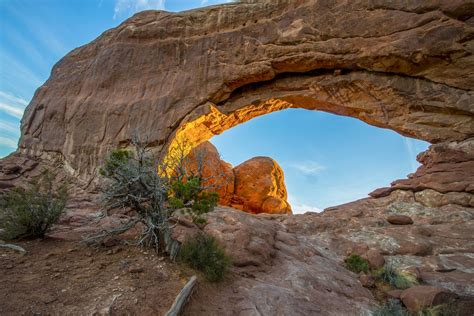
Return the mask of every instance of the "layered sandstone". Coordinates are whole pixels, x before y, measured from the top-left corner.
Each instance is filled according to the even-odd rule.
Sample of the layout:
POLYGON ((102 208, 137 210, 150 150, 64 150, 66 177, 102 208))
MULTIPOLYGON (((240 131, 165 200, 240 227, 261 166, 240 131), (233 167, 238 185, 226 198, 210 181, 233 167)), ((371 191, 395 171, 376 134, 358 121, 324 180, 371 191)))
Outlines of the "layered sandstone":
POLYGON ((185 136, 197 144, 229 128, 256 116, 291 107, 319 110, 355 117, 376 126, 392 129, 402 134, 437 143, 448 141, 461 141, 473 135, 473 48, 472 5, 462 0, 407 3, 402 1, 373 3, 365 1, 320 1, 316 0, 280 1, 252 1, 178 13, 147 11, 137 14, 117 27, 106 32, 89 44, 75 49, 55 65, 47 82, 36 91, 23 119, 19 152, 48 160, 58 160, 86 186, 95 178, 96 167, 111 148, 128 145, 134 133, 145 134, 156 151, 164 156, 178 134, 185 136))

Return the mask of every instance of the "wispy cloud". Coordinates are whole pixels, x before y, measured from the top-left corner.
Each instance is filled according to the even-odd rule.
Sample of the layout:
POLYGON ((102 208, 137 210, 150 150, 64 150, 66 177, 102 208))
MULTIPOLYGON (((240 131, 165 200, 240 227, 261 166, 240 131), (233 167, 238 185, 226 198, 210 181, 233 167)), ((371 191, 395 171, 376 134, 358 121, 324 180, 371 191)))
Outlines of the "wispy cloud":
POLYGON ((8 121, 0 119, 0 131, 17 136, 20 134, 20 127, 19 122, 16 124, 14 124, 8 121))
MULTIPOLYGON (((201 0, 201 4, 202 6, 208 4, 209 4, 209 0, 201 0)), ((218 1, 218 3, 227 3, 234 2, 234 0, 227 0, 223 1, 218 1)))
POLYGON ((127 15, 131 15, 137 12, 145 10, 165 10, 165 0, 116 0, 115 2, 113 19, 117 18, 118 16, 127 15))
POLYGON ((0 100, 2 99, 4 100, 25 106, 29 105, 28 104, 28 101, 20 97, 16 96, 0 91, 0 100))
POLYGON ((28 103, 28 101, 21 97, 10 94, 0 90, 0 111, 5 113, 18 119, 22 119, 21 118, 28 103))
POLYGON ((307 161, 298 162, 290 164, 290 166, 298 171, 307 175, 316 175, 325 170, 327 168, 316 161, 306 160, 307 161))
POLYGON ((15 16, 16 19, 19 24, 25 26, 29 31, 31 37, 47 47, 53 53, 58 57, 62 57, 69 50, 67 46, 58 38, 54 29, 49 25, 47 20, 41 18, 41 16, 35 17, 30 15, 26 16, 21 9, 21 6, 10 6, 9 9, 10 13, 15 16))
POLYGON ((291 205, 293 214, 303 214, 307 212, 316 212, 318 213, 323 211, 321 208, 303 203, 300 203, 298 199, 294 196, 290 194, 288 196, 288 201, 291 205))
POLYGON ((407 150, 408 156, 408 160, 409 160, 412 172, 415 172, 417 169, 417 164, 415 159, 413 158, 416 157, 413 140, 409 138, 405 137, 403 137, 405 146, 407 150))
POLYGON ((17 141, 16 139, 4 137, 0 136, 0 145, 7 146, 5 147, 13 148, 13 149, 17 148, 17 141))
POLYGON ((323 211, 321 208, 304 204, 295 204, 297 205, 292 205, 292 210, 294 214, 303 214, 307 212, 314 212, 319 213, 323 211))
POLYGON ((9 105, 4 103, 0 103, 0 111, 2 111, 14 117, 19 118, 21 119, 22 115, 23 115, 24 109, 20 109, 20 108, 9 105))

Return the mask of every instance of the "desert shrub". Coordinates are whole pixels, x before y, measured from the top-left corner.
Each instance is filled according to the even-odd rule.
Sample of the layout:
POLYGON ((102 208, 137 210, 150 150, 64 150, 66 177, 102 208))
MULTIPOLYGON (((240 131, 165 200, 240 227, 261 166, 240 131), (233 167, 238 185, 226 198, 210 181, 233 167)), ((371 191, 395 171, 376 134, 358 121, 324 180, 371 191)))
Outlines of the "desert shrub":
POLYGON ((196 236, 185 241, 181 247, 180 252, 180 256, 181 260, 189 265, 193 268, 203 272, 207 280, 214 282, 222 280, 225 276, 231 264, 231 260, 227 255, 224 250, 213 237, 203 233, 201 233, 196 236))
POLYGON ((101 190, 101 202, 105 210, 117 208, 131 208, 135 214, 121 226, 99 232, 85 237, 84 241, 91 245, 100 245, 105 238, 123 233, 140 223, 145 227, 141 233, 137 243, 142 246, 155 248, 157 251, 164 250, 169 236, 169 228, 167 222, 170 212, 166 204, 168 200, 168 182, 166 178, 159 175, 153 153, 147 148, 146 143, 134 138, 133 143, 134 151, 121 149, 115 150, 108 155, 99 171, 104 180, 101 190))
POLYGON ((64 183, 58 186, 54 186, 55 175, 45 169, 39 176, 35 178, 23 188, 19 187, 12 190, 5 194, 2 198, 0 213, 1 222, 0 226, 4 229, 4 238, 11 239, 23 237, 42 237, 53 224, 57 223, 60 217, 64 212, 67 200, 67 184, 64 183))
POLYGON ((367 260, 358 255, 354 254, 352 254, 352 255, 346 258, 345 261, 345 265, 347 269, 356 273, 364 272, 368 272, 369 270, 369 264, 367 260))
POLYGON ((406 289, 418 284, 416 277, 406 272, 398 271, 394 268, 392 264, 386 264, 383 268, 375 272, 375 275, 378 279, 391 285, 398 289, 406 289))
POLYGON ((387 303, 381 306, 380 306, 374 311, 373 316, 411 316, 409 312, 405 309, 399 301, 392 299, 390 299, 387 303))
MULTIPOLYGON (((147 142, 133 136, 132 142, 135 150, 128 150, 120 149, 113 151, 108 155, 99 171, 104 179, 102 190, 102 203, 105 210, 117 208, 128 208, 132 210, 134 215, 121 226, 99 232, 85 237, 85 243, 92 245, 101 245, 105 238, 123 233, 140 223, 145 227, 138 240, 139 245, 154 248, 158 251, 170 251, 170 247, 176 250, 176 244, 171 237, 171 230, 168 220, 175 210, 182 209, 189 212, 195 223, 205 223, 205 219, 201 215, 212 210, 217 203, 218 195, 205 192, 202 183, 202 178, 199 172, 194 174, 187 170, 185 162, 185 147, 180 151, 175 151, 173 157, 166 162, 159 162, 154 159, 155 156, 147 146, 147 142)), ((171 256, 175 257, 176 253, 173 249, 171 256)))
POLYGON ((104 162, 102 167, 99 168, 100 175, 105 176, 113 176, 117 170, 128 163, 130 159, 132 159, 133 155, 132 151, 123 149, 118 149, 111 152, 106 158, 104 162))
POLYGON ((194 175, 183 177, 177 177, 172 180, 169 205, 173 209, 179 209, 186 208, 184 212, 190 215, 195 223, 204 223, 205 219, 200 216, 211 211, 212 211, 217 204, 219 197, 218 193, 212 192, 203 192, 202 177, 194 175))

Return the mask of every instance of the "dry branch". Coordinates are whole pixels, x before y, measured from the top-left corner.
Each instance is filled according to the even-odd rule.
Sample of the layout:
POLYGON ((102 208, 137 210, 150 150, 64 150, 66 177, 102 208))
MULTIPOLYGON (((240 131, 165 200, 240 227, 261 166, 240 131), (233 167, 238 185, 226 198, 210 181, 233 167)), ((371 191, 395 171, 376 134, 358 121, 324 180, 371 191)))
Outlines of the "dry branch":
POLYGON ((173 304, 169 311, 164 315, 167 316, 179 316, 183 309, 193 292, 193 290, 196 284, 197 279, 198 278, 194 275, 183 288, 175 299, 173 304))

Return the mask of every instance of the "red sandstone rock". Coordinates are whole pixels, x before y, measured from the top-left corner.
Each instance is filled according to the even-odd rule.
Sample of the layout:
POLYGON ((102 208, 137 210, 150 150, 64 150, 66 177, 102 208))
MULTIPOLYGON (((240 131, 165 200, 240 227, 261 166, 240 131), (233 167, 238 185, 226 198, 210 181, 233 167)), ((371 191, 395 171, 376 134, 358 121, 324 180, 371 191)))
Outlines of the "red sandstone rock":
POLYGON ((192 150, 186 158, 185 162, 185 166, 188 172, 197 173, 199 168, 204 180, 204 186, 208 186, 212 187, 207 191, 217 192, 220 197, 220 204, 234 207, 247 212, 256 213, 283 214, 291 213, 291 207, 286 200, 287 196, 282 169, 278 165, 275 161, 269 158, 259 157, 251 159, 232 169, 230 164, 220 159, 220 156, 216 148, 210 142, 204 142, 192 150), (238 186, 234 191, 234 183, 238 186))
MULTIPOLYGON (((79 178, 86 186, 95 176, 97 167, 110 149, 130 143, 133 134, 147 135, 151 146, 164 156, 177 134, 188 136, 195 145, 256 116, 291 107, 319 110, 355 117, 373 125, 391 129, 403 134, 436 143, 458 141, 471 137, 474 123, 472 105, 474 101, 471 65, 473 61, 473 34, 471 22, 464 20, 471 10, 463 0, 407 3, 398 1, 376 5, 366 1, 330 1, 304 0, 293 2, 284 1, 248 0, 241 3, 176 13, 149 10, 135 15, 115 28, 107 31, 92 42, 73 50, 55 65, 47 82, 38 89, 25 112, 19 148, 21 155, 31 154, 43 160, 56 160, 66 163, 68 172, 79 178)), ((472 169, 472 160, 457 164, 447 162, 453 169, 438 186, 466 190, 466 184, 456 184, 464 171, 472 169)), ((436 183, 436 179, 428 179, 416 187, 427 182, 436 183)))
POLYGON ((187 156, 184 164, 187 171, 195 174, 200 173, 204 180, 203 185, 206 187, 212 187, 207 191, 217 192, 220 198, 219 203, 223 205, 229 205, 234 193, 234 173, 230 164, 220 159, 220 155, 214 145, 209 142, 205 142, 191 150, 191 151, 187 156))
POLYGON ((375 280, 372 276, 364 274, 362 274, 359 276, 359 280, 362 285, 363 286, 367 288, 373 287, 375 284, 375 280))
POLYGON ((255 157, 245 162, 234 168, 235 180, 235 190, 234 194, 238 200, 243 201, 243 209, 248 210, 254 213, 261 213, 263 212, 277 214, 287 214, 291 213, 291 206, 286 202, 287 194, 284 182, 284 178, 282 169, 273 159, 266 157, 255 157))
POLYGON ((377 249, 371 249, 367 251, 368 252, 364 255, 364 259, 365 257, 369 263, 371 267, 377 269, 383 267, 385 263, 385 260, 383 256, 377 249))
POLYGON ((436 306, 447 302, 455 297, 455 295, 447 290, 443 289, 433 286, 424 285, 420 285, 408 289, 403 291, 400 295, 402 301, 409 311, 415 312, 420 310, 425 307, 436 306))
POLYGON ((386 293, 390 298, 399 299, 400 299, 401 293, 404 291, 402 290, 391 290, 386 293))
POLYGON ((387 217, 387 221, 392 224, 395 225, 408 225, 413 224, 413 220, 408 216, 404 215, 400 215, 396 214, 398 215, 391 215, 387 217))

